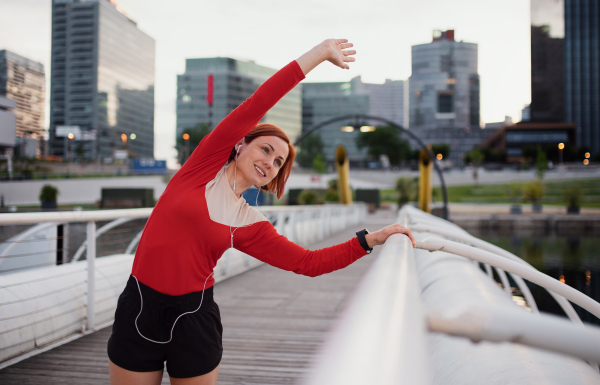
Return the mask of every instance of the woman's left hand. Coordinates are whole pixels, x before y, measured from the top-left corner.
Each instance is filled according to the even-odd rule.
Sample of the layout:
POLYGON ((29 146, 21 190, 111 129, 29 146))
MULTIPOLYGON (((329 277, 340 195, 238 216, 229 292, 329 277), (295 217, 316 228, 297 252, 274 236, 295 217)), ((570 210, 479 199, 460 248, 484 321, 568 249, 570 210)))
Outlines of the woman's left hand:
POLYGON ((387 239, 391 235, 397 233, 406 234, 410 239, 412 243, 413 247, 416 247, 416 242, 410 229, 401 225, 396 223, 386 227, 380 230, 367 234, 365 237, 369 247, 372 248, 378 245, 382 245, 387 239))

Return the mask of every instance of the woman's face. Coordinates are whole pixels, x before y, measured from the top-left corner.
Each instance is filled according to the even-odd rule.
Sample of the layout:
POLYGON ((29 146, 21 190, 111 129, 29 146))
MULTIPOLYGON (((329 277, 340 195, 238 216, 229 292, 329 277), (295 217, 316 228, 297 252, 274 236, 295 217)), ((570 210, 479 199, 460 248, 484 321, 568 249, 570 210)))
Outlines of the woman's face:
POLYGON ((259 136, 249 143, 244 142, 238 154, 237 160, 238 172, 241 171, 244 175, 246 180, 257 186, 265 186, 276 177, 279 171, 282 167, 289 153, 289 148, 287 143, 282 139, 275 136, 259 136))

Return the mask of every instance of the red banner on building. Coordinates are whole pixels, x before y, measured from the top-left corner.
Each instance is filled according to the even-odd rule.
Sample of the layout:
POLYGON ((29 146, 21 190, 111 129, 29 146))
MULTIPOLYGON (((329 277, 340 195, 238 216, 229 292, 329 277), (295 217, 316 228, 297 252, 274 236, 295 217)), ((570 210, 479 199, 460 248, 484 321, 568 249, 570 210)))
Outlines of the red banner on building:
POLYGON ((213 103, 214 83, 214 77, 211 73, 207 78, 207 104, 212 107, 213 103))

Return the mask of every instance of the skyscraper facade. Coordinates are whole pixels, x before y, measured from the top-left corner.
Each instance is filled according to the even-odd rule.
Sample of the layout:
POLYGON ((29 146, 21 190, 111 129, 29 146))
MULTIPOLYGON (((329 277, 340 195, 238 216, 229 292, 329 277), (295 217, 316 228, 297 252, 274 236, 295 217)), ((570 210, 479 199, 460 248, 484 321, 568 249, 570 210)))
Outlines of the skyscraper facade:
MULTIPOLYGON (((311 126, 332 117, 350 114, 361 114, 386 118, 400 125, 404 123, 404 81, 400 80, 395 81, 388 79, 382 84, 366 83, 358 76, 347 82, 304 83, 302 93, 302 126, 304 131, 311 126)), ((363 167, 368 158, 366 148, 359 149, 356 144, 356 139, 360 131, 356 130, 350 132, 341 131, 341 127, 353 125, 357 123, 381 125, 381 122, 370 122, 366 121, 356 122, 352 118, 347 121, 337 121, 322 127, 319 132, 323 142, 325 157, 328 162, 333 162, 335 150, 339 144, 345 145, 351 164, 363 167)))
POLYGON ((563 0, 531 0, 531 100, 529 121, 534 122, 564 122, 564 34, 563 0))
POLYGON ((137 28, 136 23, 120 10, 114 0, 52 0, 52 58, 50 131, 51 151, 53 155, 73 158, 75 152, 69 151, 68 131, 81 132, 73 140, 85 160, 112 159, 116 150, 126 150, 132 158, 154 158, 154 99, 155 41, 137 28))
MULTIPOLYGON (((212 129, 233 110, 256 91, 259 86, 277 71, 274 69, 259 65, 251 61, 245 61, 224 57, 200 58, 186 59, 186 66, 185 73, 177 76, 177 98, 176 111, 177 115, 176 132, 176 137, 180 138, 184 130, 206 124, 212 129)), ((276 125, 286 132, 290 140, 294 141, 301 131, 301 85, 298 85, 281 99, 260 121, 276 125)))
POLYGON ((16 131, 17 145, 23 144, 26 140, 33 144, 33 152, 29 150, 27 154, 17 151, 17 155, 35 156, 40 154, 39 147, 36 152, 36 143, 43 138, 44 130, 45 86, 45 73, 43 64, 26 58, 6 50, 0 50, 0 96, 16 101, 16 107, 12 111, 16 116, 16 131))
POLYGON ((414 130, 450 128, 480 127, 480 91, 478 69, 478 44, 455 41, 454 36, 454 30, 447 31, 434 31, 433 40, 429 43, 412 46, 412 74, 409 80, 409 127, 414 130))
POLYGON ((564 7, 565 35, 564 33, 565 83, 565 121, 577 123, 577 146, 588 146, 593 154, 600 152, 600 2, 589 0, 565 0, 564 7))

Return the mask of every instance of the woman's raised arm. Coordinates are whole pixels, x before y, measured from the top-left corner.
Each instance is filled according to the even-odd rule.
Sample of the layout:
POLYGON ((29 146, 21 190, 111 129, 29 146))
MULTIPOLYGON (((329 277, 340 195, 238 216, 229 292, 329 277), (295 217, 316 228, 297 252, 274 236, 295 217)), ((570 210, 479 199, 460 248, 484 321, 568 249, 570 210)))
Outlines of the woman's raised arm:
POLYGON ((191 179, 191 183, 202 185, 211 180, 223 166, 227 160, 234 145, 256 126, 265 114, 284 96, 300 82, 308 72, 324 61, 328 61, 342 68, 349 68, 347 63, 355 60, 350 56, 355 54, 354 50, 344 50, 353 46, 344 39, 327 39, 306 53, 277 72, 261 85, 252 95, 225 117, 206 138, 204 138, 185 164, 170 183, 176 182, 182 179, 191 179), (194 178, 185 178, 191 174, 194 178))
POLYGON ((346 50, 354 46, 352 43, 348 43, 348 39, 327 39, 301 56, 296 60, 305 75, 317 66, 324 61, 328 61, 337 66, 344 69, 349 69, 348 62, 354 62, 355 58, 351 56, 356 54, 356 50, 346 50))

